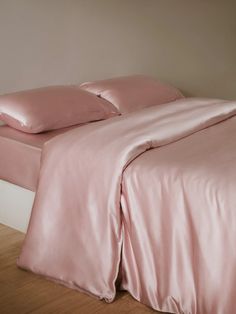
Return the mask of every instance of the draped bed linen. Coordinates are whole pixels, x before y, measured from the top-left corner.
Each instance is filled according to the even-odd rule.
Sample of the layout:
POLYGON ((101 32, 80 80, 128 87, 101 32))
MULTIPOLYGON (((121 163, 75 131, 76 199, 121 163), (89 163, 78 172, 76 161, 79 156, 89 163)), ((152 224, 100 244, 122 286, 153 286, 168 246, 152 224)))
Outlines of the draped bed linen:
POLYGON ((1 155, 0 170, 0 179, 22 187, 32 191, 36 191, 40 168, 40 160, 43 147, 45 143, 54 137, 66 132, 75 127, 70 127, 38 134, 28 134, 17 130, 5 125, 0 126, 0 151, 1 155))
MULTIPOLYGON (((222 201, 222 207, 229 215, 223 214, 216 204, 219 221, 212 212, 198 217, 196 213, 196 204, 188 204, 186 196, 181 199, 183 205, 182 212, 187 211, 179 220, 162 204, 154 204, 146 209, 145 201, 150 196, 146 189, 155 191, 157 182, 152 180, 140 183, 140 188, 130 196, 133 200, 128 205, 126 170, 128 174, 133 163, 137 164, 149 152, 143 153, 148 150, 166 145, 178 145, 176 141, 195 133, 222 121, 225 126, 228 119, 236 114, 236 103, 213 100, 196 99, 188 99, 150 108, 134 113, 89 125, 73 130, 50 141, 44 146, 39 184, 29 226, 18 264, 22 268, 27 269, 78 290, 83 291, 109 302, 115 298, 115 285, 121 261, 121 286, 129 291, 133 296, 154 308, 176 313, 197 313, 220 314, 223 307, 232 308, 235 295, 234 287, 236 259, 232 243, 236 235, 234 218, 235 198, 233 193, 226 194, 232 199, 222 201), (208 268, 202 266, 208 246, 211 253, 218 258, 217 262, 212 261, 213 273, 217 274, 213 279, 204 273, 208 268), (169 221, 170 226, 175 226, 171 233, 161 214, 160 218, 166 224, 162 225, 157 214, 163 206, 173 221, 169 221), (143 221, 130 220, 138 202, 142 203, 137 208, 143 210, 143 221), (204 237, 204 253, 196 235, 195 226, 202 227, 200 237, 204 237), (222 288, 211 282, 217 279, 217 283, 226 281, 228 292, 221 295, 222 288), (216 222, 208 224, 201 221, 205 216, 209 219, 213 217, 216 222), (183 227, 184 237, 175 237, 176 232, 183 227), (227 259, 227 268, 222 278, 222 264, 227 259), (221 240, 221 221, 227 239, 221 240), (162 241, 168 252, 160 252, 159 246, 162 241), (155 224, 165 230, 165 234, 155 229, 155 224), (140 194, 141 185, 145 184, 145 192, 140 194), (228 249, 224 250, 225 256, 220 255, 227 242, 228 249), (203 292, 196 288, 201 286, 205 279, 203 292), (131 223, 133 230, 141 229, 135 234, 130 231, 131 223), (219 308, 215 309, 216 294, 219 308), (177 283, 181 272, 183 279, 177 283), (196 214, 196 224, 192 219, 196 214), (208 291, 208 286, 215 291, 208 291), (123 172, 125 179, 122 185, 123 172), (149 243, 142 247, 141 243, 149 243), (161 270, 162 276, 157 276, 161 270), (187 209, 195 214, 188 213, 187 209)), ((173 199, 179 193, 173 192, 173 199)), ((234 135, 230 133, 232 144, 234 135)), ((142 167, 138 168, 142 177, 142 167)), ((195 203, 199 199, 195 193, 195 203)), ((224 156, 227 161, 228 152, 224 156)), ((135 179, 135 174, 130 179, 135 179)))
POLYGON ((157 309, 175 313, 226 314, 235 312, 236 286, 236 192, 236 116, 226 121, 205 129, 170 145, 148 151, 130 164, 125 170, 122 185, 122 206, 124 229, 124 234, 122 260, 122 288, 129 291, 136 299, 157 309))

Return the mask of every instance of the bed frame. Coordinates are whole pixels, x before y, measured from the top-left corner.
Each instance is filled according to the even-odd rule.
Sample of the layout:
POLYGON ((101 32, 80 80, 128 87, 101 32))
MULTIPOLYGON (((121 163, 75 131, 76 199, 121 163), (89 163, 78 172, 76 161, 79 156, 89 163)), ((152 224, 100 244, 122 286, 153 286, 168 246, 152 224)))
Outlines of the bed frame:
MULTIPOLYGON (((35 193, 23 188, 13 184, 7 182, 0 179, 0 223, 1 223, 25 233, 27 229, 28 224, 34 199, 35 193)), ((0 121, 0 126, 5 124, 0 121)))
POLYGON ((25 233, 27 229, 32 207, 35 194, 34 192, 30 191, 13 184, 7 182, 0 179, 0 223, 4 224, 25 233))

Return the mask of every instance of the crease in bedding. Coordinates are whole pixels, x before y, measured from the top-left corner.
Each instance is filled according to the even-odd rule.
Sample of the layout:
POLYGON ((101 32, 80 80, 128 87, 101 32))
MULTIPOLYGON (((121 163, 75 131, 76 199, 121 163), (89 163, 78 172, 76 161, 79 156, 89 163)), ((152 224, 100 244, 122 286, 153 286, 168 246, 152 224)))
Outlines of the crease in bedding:
MULTIPOLYGON (((116 289, 115 284, 118 275, 123 238, 123 230, 127 226, 122 220, 122 207, 121 188, 123 171, 134 160, 138 161, 140 156, 146 151, 173 143, 199 131, 226 120, 236 114, 236 102, 205 99, 184 99, 160 106, 152 107, 130 114, 91 124, 68 132, 59 136, 44 145, 39 183, 28 230, 18 262, 18 266, 62 283, 71 288, 80 290, 110 302, 115 298, 116 289)), ((183 312, 174 295, 166 295, 166 301, 158 297, 158 293, 151 297, 142 296, 142 287, 137 284, 132 288, 140 293, 130 292, 139 300, 158 309, 176 313, 201 313, 190 307, 183 312)), ((129 250, 123 260, 129 264, 129 250)), ((142 194, 136 193, 137 201, 142 201, 142 194)), ((208 314, 218 313, 209 311, 208 314)), ((203 303, 202 308, 207 306, 203 303)))

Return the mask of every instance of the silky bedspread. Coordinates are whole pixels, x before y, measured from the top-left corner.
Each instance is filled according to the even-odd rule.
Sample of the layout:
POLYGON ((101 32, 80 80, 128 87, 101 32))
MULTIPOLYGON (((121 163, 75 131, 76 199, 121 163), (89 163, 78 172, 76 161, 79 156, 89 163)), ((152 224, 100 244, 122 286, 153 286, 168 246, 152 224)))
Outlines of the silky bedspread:
POLYGON ((236 165, 236 116, 226 121, 194 134, 170 145, 148 151, 130 164, 124 173, 122 188, 122 207, 124 226, 124 240, 122 257, 122 288, 129 291, 135 298, 155 308, 176 313, 221 314, 227 314, 236 313, 236 165))
MULTIPOLYGON (((235 217, 236 197, 233 191, 235 175, 233 170, 218 164, 223 157, 225 166, 228 162, 232 165, 235 156, 220 148, 226 138, 234 146, 235 129, 229 132, 235 121, 233 117, 236 113, 236 102, 198 99, 187 99, 160 106, 151 107, 135 113, 92 124, 73 130, 50 141, 44 147, 39 184, 28 230, 21 254, 18 260, 19 266, 62 283, 72 288, 84 291, 109 302, 115 298, 115 285, 121 261, 121 273, 122 287, 130 291, 133 296, 157 309, 178 313, 220 314, 232 313, 235 294, 236 257, 233 243, 236 236, 235 217), (178 171, 181 167, 172 164, 168 167, 168 153, 161 156, 166 163, 159 183, 159 158, 158 152, 168 147, 174 147, 188 139, 193 139, 203 128, 225 121, 206 130, 215 130, 221 126, 223 131, 229 129, 219 140, 218 145, 211 147, 212 142, 207 140, 206 145, 207 163, 199 157, 200 162, 188 168, 188 157, 182 162, 184 171, 178 171), (148 164, 143 166, 143 157, 151 155, 151 164, 156 164, 155 170, 147 175, 148 164), (212 148, 213 156, 207 154, 208 147, 212 148), (217 155, 219 149, 222 153, 217 155), (185 163, 187 168, 185 175, 185 163)), ((194 156, 195 146, 188 145, 194 156)), ((172 155, 179 150, 173 148, 171 160, 175 160, 172 155)))

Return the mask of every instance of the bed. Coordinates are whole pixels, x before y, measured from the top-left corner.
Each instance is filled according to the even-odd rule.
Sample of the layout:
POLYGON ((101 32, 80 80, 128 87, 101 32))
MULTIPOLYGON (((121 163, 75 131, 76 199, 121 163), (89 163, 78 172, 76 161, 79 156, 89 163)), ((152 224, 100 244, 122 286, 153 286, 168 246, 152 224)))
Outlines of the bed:
MULTIPOLYGON (((158 87, 151 81, 153 88, 140 88, 140 78, 135 78, 136 90, 132 84, 131 97, 127 97, 127 79, 118 81, 118 89, 113 93, 104 89, 104 82, 95 85, 88 83, 84 85, 85 89, 114 104, 122 114, 71 129, 52 138, 44 143, 40 158, 40 170, 34 204, 22 251, 17 261, 19 267, 43 276, 51 280, 108 302, 114 301, 117 289, 126 290, 136 299, 156 310, 178 314, 221 314, 234 312, 236 292, 236 222, 235 218, 236 198, 235 190, 236 174, 236 147, 235 143, 236 127, 236 102, 216 99, 184 98, 174 90, 167 102, 161 101, 155 106, 152 92, 158 87), (143 92, 150 105, 141 107, 143 92), (130 99, 130 109, 123 104, 130 99), (133 110, 137 101, 139 110, 133 110)), ((108 81, 109 89, 114 81, 108 81)))
POLYGON ((40 180, 30 224, 18 265, 23 268, 45 276, 50 279, 109 302, 114 300, 118 276, 120 280, 119 287, 128 291, 138 300, 158 310, 175 313, 213 314, 232 313, 234 308, 236 268, 235 240, 236 236, 235 211, 236 206, 235 189, 236 170, 234 166, 236 155, 235 137, 236 127, 235 121, 236 103, 232 102, 200 99, 186 99, 163 105, 150 108, 70 131, 50 142, 45 148, 40 180))

